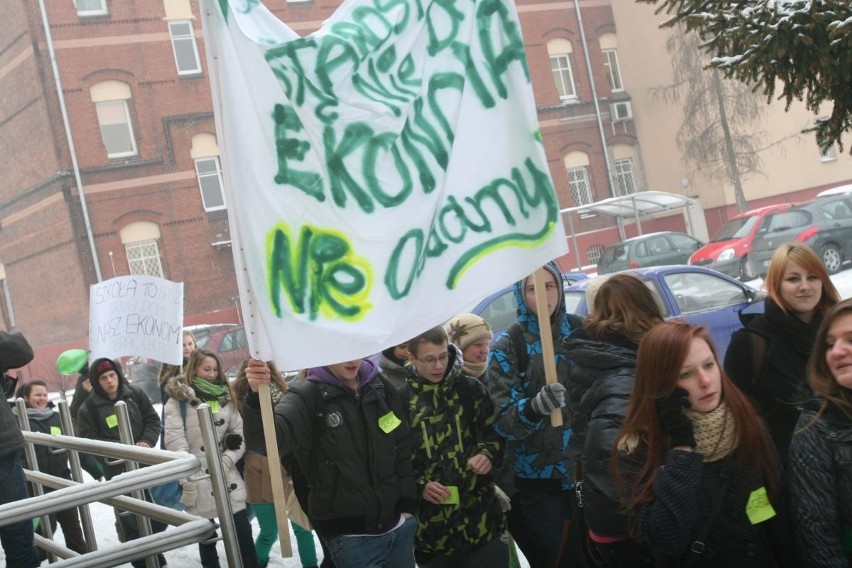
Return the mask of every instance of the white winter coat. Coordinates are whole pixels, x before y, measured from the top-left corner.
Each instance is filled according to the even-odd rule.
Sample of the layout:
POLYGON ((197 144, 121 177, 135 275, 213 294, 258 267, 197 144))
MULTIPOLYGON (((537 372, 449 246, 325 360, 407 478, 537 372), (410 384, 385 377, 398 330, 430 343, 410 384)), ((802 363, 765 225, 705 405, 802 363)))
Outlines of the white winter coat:
MULTIPOLYGON (((203 441, 196 408, 203 401, 197 398, 193 389, 178 378, 172 378, 165 388, 170 397, 164 408, 165 422, 165 430, 164 439, 167 450, 179 452, 186 451, 199 458, 205 473, 207 460, 203 446, 203 441), (180 400, 186 400, 186 422, 185 426, 181 415, 180 400)), ((246 489, 236 464, 243 456, 245 449, 244 440, 238 450, 225 450, 222 442, 226 434, 237 434, 243 437, 243 425, 241 417, 232 401, 228 401, 212 416, 220 451, 223 457, 228 456, 232 465, 224 473, 233 512, 242 511, 246 506, 246 489)), ((187 508, 188 513, 210 519, 218 517, 210 478, 195 480, 199 473, 181 481, 183 489, 183 501, 187 508)))

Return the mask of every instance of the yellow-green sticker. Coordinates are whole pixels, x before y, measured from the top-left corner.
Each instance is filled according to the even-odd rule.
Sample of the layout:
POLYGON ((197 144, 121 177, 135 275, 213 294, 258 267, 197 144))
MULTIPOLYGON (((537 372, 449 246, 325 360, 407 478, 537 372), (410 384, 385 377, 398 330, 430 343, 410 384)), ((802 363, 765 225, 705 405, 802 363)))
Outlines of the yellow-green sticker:
POLYGON ((55 426, 51 426, 50 429, 50 434, 55 436, 57 435, 61 435, 62 431, 60 427, 55 426))
POLYGON ((109 428, 113 428, 117 426, 118 424, 118 420, 116 415, 114 414, 107 416, 105 419, 106 423, 109 428))
POLYGON ((746 506, 746 513, 750 522, 754 525, 765 521, 775 516, 776 513, 769 500, 765 486, 752 491, 746 506))
POLYGON ((216 414, 220 412, 220 405, 218 401, 216 400, 212 400, 208 403, 210 407, 213 414, 216 414))
POLYGON ((379 418, 379 426, 382 431, 386 433, 389 433, 396 429, 401 423, 401 421, 395 415, 391 410, 388 413, 379 418))
POLYGON ((442 501, 443 505, 459 505, 459 491, 457 486, 445 486, 450 495, 442 501))

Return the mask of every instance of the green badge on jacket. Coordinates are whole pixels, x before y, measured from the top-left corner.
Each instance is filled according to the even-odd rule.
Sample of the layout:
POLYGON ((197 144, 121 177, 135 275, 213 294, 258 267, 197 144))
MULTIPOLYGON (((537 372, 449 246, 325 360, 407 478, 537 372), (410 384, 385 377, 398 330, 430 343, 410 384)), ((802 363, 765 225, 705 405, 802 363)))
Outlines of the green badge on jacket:
POLYGON ((751 524, 759 524, 777 515, 769 500, 765 486, 752 491, 746 506, 746 513, 751 524))
POLYGON ((113 414, 106 417, 105 420, 106 423, 109 428, 115 428, 118 424, 118 420, 116 415, 114 414, 113 414))
POLYGON ((378 423, 381 430, 386 433, 389 433, 396 429, 401 423, 401 421, 395 415, 391 410, 388 413, 379 418, 379 422, 378 423))

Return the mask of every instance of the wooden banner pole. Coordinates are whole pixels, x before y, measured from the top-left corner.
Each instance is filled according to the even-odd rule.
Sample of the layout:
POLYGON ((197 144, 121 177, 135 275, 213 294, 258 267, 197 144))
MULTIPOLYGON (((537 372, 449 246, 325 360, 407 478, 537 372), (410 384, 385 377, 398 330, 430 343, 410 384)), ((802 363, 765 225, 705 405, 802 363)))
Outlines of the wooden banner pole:
MULTIPOLYGON (((541 342, 546 384, 552 384, 558 382, 551 324, 546 292, 546 279, 552 274, 545 268, 541 268, 534 273, 533 280, 541 342)), ((563 427, 562 409, 556 409, 549 415, 552 427, 563 427)), ((558 293, 563 294, 561 282, 557 282, 558 293)))
POLYGON ((270 473, 274 505, 278 527, 280 546, 282 557, 289 558, 293 556, 286 506, 286 496, 284 490, 280 458, 278 451, 270 389, 268 384, 260 384, 258 389, 265 442, 270 473))

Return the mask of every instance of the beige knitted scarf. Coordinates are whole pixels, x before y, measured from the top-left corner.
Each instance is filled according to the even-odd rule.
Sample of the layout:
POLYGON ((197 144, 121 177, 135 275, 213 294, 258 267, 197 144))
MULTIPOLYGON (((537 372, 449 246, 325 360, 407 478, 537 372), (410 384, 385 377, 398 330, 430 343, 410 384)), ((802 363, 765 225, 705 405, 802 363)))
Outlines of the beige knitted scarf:
POLYGON ((729 412, 724 402, 721 402, 717 408, 707 413, 701 413, 686 409, 683 411, 693 423, 696 446, 695 450, 703 455, 703 462, 713 462, 724 458, 731 454, 736 448, 739 440, 733 415, 729 412))
POLYGON ((463 372, 467 375, 471 376, 475 378, 482 379, 487 367, 487 363, 475 363, 467 361, 464 361, 463 368, 463 372))

